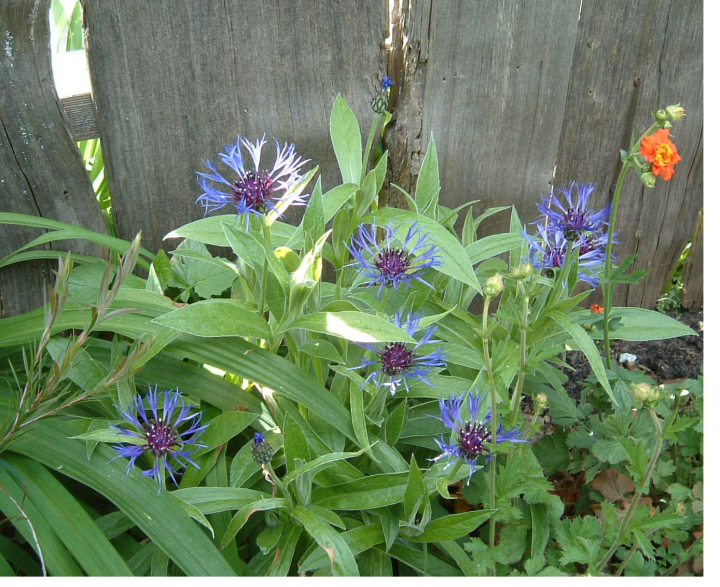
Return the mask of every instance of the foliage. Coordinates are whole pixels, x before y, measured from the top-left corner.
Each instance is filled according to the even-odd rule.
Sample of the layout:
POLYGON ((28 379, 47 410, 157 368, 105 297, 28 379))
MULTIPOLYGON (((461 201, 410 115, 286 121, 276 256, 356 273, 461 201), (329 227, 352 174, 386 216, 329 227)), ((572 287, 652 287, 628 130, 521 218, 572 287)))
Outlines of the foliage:
MULTIPOLYGON (((508 208, 493 208, 476 217, 472 208, 451 210, 441 205, 438 154, 431 140, 414 194, 404 193, 409 211, 380 207, 389 153, 373 158, 369 149, 387 113, 378 111, 364 150, 355 114, 339 96, 331 114, 330 133, 344 183, 326 191, 315 168, 293 178, 280 202, 311 192, 302 222, 295 228, 261 205, 238 221, 235 213, 206 217, 171 231, 165 239, 177 245, 169 254, 60 223, 22 215, 0 214, 0 222, 40 226, 50 231, 43 241, 84 237, 113 251, 108 261, 58 253, 58 271, 45 308, 0 321, 0 509, 5 517, 0 536, 0 567, 5 574, 104 575, 483 575, 670 574, 702 548, 702 381, 657 387, 645 377, 603 359, 596 342, 608 337, 643 340, 695 334, 669 317, 639 308, 616 308, 609 319, 580 307, 590 290, 576 293, 583 254, 567 235, 561 263, 537 268, 530 263, 528 237, 513 207, 507 233, 486 235, 484 220, 508 208), (148 411, 146 447, 128 467, 108 446, 131 440, 116 431, 135 395, 149 386, 179 391, 202 413, 203 435, 194 437, 192 461, 173 486, 158 468, 173 437, 151 438, 162 422, 148 411), (593 370, 579 401, 565 392, 564 354, 568 349, 582 349, 593 370), (369 247, 352 240, 364 224, 385 232, 369 247), (555 433, 543 436, 540 418, 548 410, 555 433), (352 258, 378 270, 378 278, 359 273, 352 258), (431 246, 440 259, 420 267, 431 246), (142 470, 159 476, 161 490, 142 470), (383 384, 401 374, 402 385, 383 384), (533 408, 524 418, 523 400, 533 408), (409 376, 420 365, 423 376, 409 376)), ((595 275, 603 285, 640 280, 623 261, 606 276, 595 275)), ((25 247, 0 265, 49 255, 25 247)), ((181 433, 182 413, 164 433, 181 433)), ((260 174, 239 176, 248 190, 260 174)), ((590 240, 599 225, 578 236, 590 240)))

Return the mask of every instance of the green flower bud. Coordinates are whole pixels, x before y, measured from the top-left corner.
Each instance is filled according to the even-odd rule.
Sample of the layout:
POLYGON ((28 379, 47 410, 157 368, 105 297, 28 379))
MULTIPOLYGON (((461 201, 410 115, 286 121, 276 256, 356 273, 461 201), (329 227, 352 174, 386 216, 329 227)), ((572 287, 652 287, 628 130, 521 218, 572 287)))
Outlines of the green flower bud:
POLYGON ((630 391, 634 399, 641 403, 645 403, 649 399, 651 387, 648 383, 640 383, 638 384, 632 384, 630 391))
POLYGON ((641 174, 640 179, 644 186, 651 188, 655 186, 656 180, 656 176, 652 172, 648 171, 641 174))
POLYGON ((659 390, 658 388, 654 386, 650 386, 650 388, 648 392, 648 402, 654 402, 658 400, 659 398, 659 390))
POLYGON ((666 107, 666 111, 671 120, 676 121, 683 117, 685 114, 684 108, 678 104, 666 107))
POLYGON ((256 463, 262 465, 270 462, 274 453, 273 449, 266 441, 262 433, 255 433, 253 444, 251 448, 251 456, 256 463))
POLYGON ((546 395, 547 394, 541 393, 535 397, 535 401, 534 402, 536 407, 542 410, 548 407, 548 399, 546 395))
POLYGON ((501 274, 497 274, 492 277, 488 278, 483 289, 483 294, 487 297, 491 298, 496 296, 502 292, 504 288, 504 284, 501 274))
POLYGON ((653 115, 655 119, 658 123, 662 123, 668 120, 668 115, 666 111, 662 109, 656 111, 653 115))
POLYGON ((382 93, 378 93, 371 101, 372 110, 376 113, 381 114, 387 109, 389 102, 389 97, 387 91, 382 93))
POLYGON ((518 266, 512 268, 510 274, 511 278, 518 280, 523 280, 527 278, 532 275, 534 267, 529 263, 525 263, 518 266))

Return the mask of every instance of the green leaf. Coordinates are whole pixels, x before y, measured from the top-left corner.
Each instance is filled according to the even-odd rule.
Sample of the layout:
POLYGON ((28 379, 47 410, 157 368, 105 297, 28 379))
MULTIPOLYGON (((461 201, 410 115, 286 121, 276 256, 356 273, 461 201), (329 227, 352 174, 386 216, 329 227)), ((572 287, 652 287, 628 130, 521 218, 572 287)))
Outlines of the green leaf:
MULTIPOLYGON (((611 312, 612 319, 620 318, 620 326, 611 330, 610 335, 611 340, 641 341, 660 340, 684 336, 691 336, 698 335, 695 331, 675 319, 655 311, 640 308, 628 307, 613 308, 611 312)), ((595 337, 602 339, 602 330, 595 337)))
POLYGON ((318 488, 314 491, 313 500, 315 504, 334 510, 358 510, 379 508, 402 502, 404 498, 408 477, 408 473, 390 473, 369 476, 333 486, 318 488))
POLYGON ((354 431, 362 448, 369 450, 369 440, 365 412, 364 397, 364 393, 362 389, 355 385, 350 385, 350 405, 354 431))
POLYGON ((532 445, 532 451, 548 476, 559 471, 566 471, 570 464, 571 459, 566 444, 566 433, 561 429, 556 431, 551 435, 546 435, 532 445))
POLYGON ((404 517, 407 522, 414 523, 415 517, 423 503, 427 495, 427 491, 423 482, 423 477, 417 465, 414 454, 412 454, 407 485, 404 498, 404 517))
POLYGON ((382 208, 373 215, 379 223, 387 224, 394 219, 398 240, 403 241, 407 236, 407 232, 415 221, 423 233, 429 236, 429 241, 437 247, 440 253, 442 264, 435 268, 440 272, 455 278, 479 291, 480 287, 471 262, 465 250, 454 235, 441 225, 426 217, 404 210, 392 208, 382 208))
POLYGON ((119 460, 112 460, 116 454, 109 448, 100 444, 88 461, 83 444, 69 439, 76 432, 73 428, 55 419, 47 419, 39 425, 33 426, 11 444, 10 449, 30 457, 63 474, 69 476, 99 492, 115 504, 160 548, 187 574, 193 576, 225 576, 234 574, 228 564, 205 534, 187 517, 182 509, 167 493, 157 493, 157 483, 143 476, 135 469, 125 476, 125 464, 119 460))
POLYGON ((172 491, 171 495, 184 504, 192 506, 202 515, 241 509, 249 504, 269 497, 266 493, 249 489, 230 487, 193 487, 172 491))
POLYGON ((337 363, 343 364, 344 362, 341 356, 333 345, 333 344, 328 341, 320 339, 316 339, 304 344, 300 349, 300 351, 314 357, 337 363))
POLYGON ((626 455, 621 445, 617 439, 601 439, 594 443, 591 448, 592 454, 597 457, 600 461, 612 464, 616 464, 626 459, 626 455))
POLYGON ((207 428, 200 439, 206 447, 198 450, 196 454, 200 455, 208 452, 227 442, 236 436, 241 432, 258 417, 258 414, 244 411, 224 412, 211 420, 207 428))
POLYGON ((448 515, 434 520, 429 523, 422 534, 418 536, 406 539, 412 542, 418 542, 422 543, 433 542, 439 542, 457 539, 466 536, 472 531, 491 517, 498 510, 479 510, 464 513, 448 515))
POLYGON ((296 506, 291 513, 292 517, 300 523, 310 534, 320 547, 325 550, 330 560, 331 568, 335 576, 359 576, 359 572, 352 552, 340 533, 336 531, 326 522, 309 509, 301 506, 296 506))
POLYGON ((237 257, 247 264, 255 271, 256 275, 261 275, 265 256, 263 248, 247 233, 238 229, 233 225, 226 223, 222 223, 221 227, 228 244, 230 245, 237 257))
MULTIPOLYGON (((341 535, 352 552, 356 556, 374 546, 383 542, 383 533, 379 523, 360 526, 343 533, 341 535)), ((318 546, 299 564, 299 571, 310 571, 327 565, 328 558, 327 554, 322 548, 318 546)))
POLYGON ((604 365, 599 353, 593 341, 582 327, 577 323, 571 321, 566 315, 556 311, 549 312, 551 318, 570 334, 583 352, 587 358, 595 375, 609 396, 613 403, 617 405, 617 401, 608 380, 604 365))
POLYGON ((70 437, 73 439, 93 441, 108 443, 118 443, 118 442, 140 446, 146 442, 146 439, 127 435, 123 435, 114 429, 108 428, 94 430, 80 435, 70 437))
POLYGON ((434 139, 432 131, 426 154, 423 160, 417 179, 415 199, 421 214, 436 221, 437 215, 437 203, 440 190, 439 175, 439 167, 437 153, 434 139))
POLYGON ((291 324, 289 328, 300 328, 315 332, 337 336, 353 342, 373 343, 378 342, 416 342, 405 331, 386 319, 361 312, 349 311, 341 311, 337 312, 321 312, 300 317, 291 324))
POLYGON ((272 336, 267 322, 255 312, 249 309, 247 303, 239 300, 225 299, 207 300, 184 306, 154 319, 153 322, 190 334, 203 337, 215 337, 230 336, 251 337, 268 340, 272 336))
POLYGON ((182 289, 181 300, 186 301, 189 295, 189 291, 192 287, 199 296, 206 299, 220 294, 230 287, 237 276, 234 270, 222 263, 218 264, 208 251, 204 244, 191 240, 186 240, 176 249, 176 253, 171 261, 171 266, 173 270, 173 276, 168 285, 182 289), (181 253, 187 253, 184 258, 181 253))
POLYGON ((271 498, 269 499, 263 499, 244 505, 235 515, 228 526, 226 531, 221 540, 220 545, 221 549, 226 547, 247 522, 251 515, 256 512, 287 508, 288 505, 285 499, 279 498, 271 498))
POLYGON ((273 561, 267 574, 269 576, 287 576, 289 570, 294 556, 296 545, 302 533, 302 529, 298 526, 293 525, 288 527, 284 526, 283 536, 278 545, 274 556, 273 561))
MULTIPOLYGON (((104 247, 116 253, 124 254, 131 245, 129 241, 100 234, 84 228, 38 216, 12 213, 0 212, 0 224, 10 224, 22 226, 28 226, 56 231, 61 234, 54 235, 50 234, 42 235, 49 238, 46 242, 54 240, 79 239, 87 240, 104 247), (52 238, 56 236, 62 238, 52 238)), ((140 254, 150 260, 154 259, 154 254, 142 247, 139 250, 140 254)), ((137 264, 147 270, 151 267, 149 262, 139 257, 137 264)), ((18 252, 28 248, 29 244, 21 248, 18 252)))
MULTIPOLYGON (((172 231, 163 237, 164 241, 171 238, 186 238, 206 244, 226 247, 230 246, 223 230, 223 224, 237 227, 237 217, 233 214, 222 214, 224 215, 211 216, 189 223, 172 231)), ((285 244, 295 231, 296 227, 276 221, 271 226, 271 247, 277 247, 285 244)), ((244 228, 244 223, 240 223, 244 228)))
POLYGON ((345 461, 363 454, 368 449, 364 449, 354 452, 340 452, 330 453, 317 458, 296 468, 286 475, 283 480, 287 485, 306 472, 313 471, 318 472, 326 468, 331 464, 338 461, 345 461))
POLYGON ((477 264, 487 259, 518 248, 525 242, 521 235, 512 233, 498 234, 485 237, 472 243, 465 249, 470 260, 473 265, 477 264))
POLYGON ((362 148, 360 128, 355 115, 339 93, 332 108, 330 123, 330 133, 334 150, 341 172, 344 183, 360 184, 362 173, 362 148))

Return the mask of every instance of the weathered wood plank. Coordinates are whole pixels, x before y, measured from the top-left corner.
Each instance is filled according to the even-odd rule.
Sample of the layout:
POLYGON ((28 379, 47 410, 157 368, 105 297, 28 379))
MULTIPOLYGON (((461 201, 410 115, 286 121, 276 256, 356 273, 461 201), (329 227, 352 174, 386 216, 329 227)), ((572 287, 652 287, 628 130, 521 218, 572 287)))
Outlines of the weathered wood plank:
MULTIPOLYGON (((0 142, 0 211, 33 214, 82 226, 104 233, 106 228, 79 153, 72 140, 52 82, 48 25, 49 0, 20 0, 3 4, 1 29, 3 50, 0 54, 0 142)), ((43 303, 43 281, 48 275, 47 264, 0 268, 0 287, 2 299, 1 315, 10 315, 29 310, 43 303)), ((42 232, 0 224, 0 259, 42 232)), ((84 241, 65 241, 57 247, 83 254, 100 254, 99 248, 84 241)))
POLYGON ((388 18, 383 0, 345 2, 308 0, 272 3, 261 0, 222 3, 181 0, 111 2, 90 0, 85 3, 89 62, 108 181, 119 235, 128 239, 142 229, 144 245, 152 249, 161 247, 163 235, 180 225, 202 217, 203 210, 193 202, 199 194, 195 172, 202 169, 201 158, 212 157, 239 134, 253 138, 262 136, 295 143, 299 153, 321 167, 325 190, 340 181, 329 137, 328 122, 334 98, 340 91, 359 116, 363 132, 367 134, 373 114, 369 105, 379 72, 384 71, 385 56, 383 42, 388 18))
POLYGON ((683 306, 690 308, 702 307, 703 303, 703 278, 704 244, 703 240, 704 226, 703 210, 701 211, 697 220, 697 224, 692 237, 692 246, 690 250, 683 269, 683 275, 682 280, 685 287, 683 299, 683 306))
MULTIPOLYGON (((693 231, 697 214, 702 205, 702 5, 694 0, 675 1, 649 0, 618 1, 584 0, 558 157, 556 186, 575 180, 596 185, 597 208, 610 202, 621 165, 618 154, 620 148, 627 148, 632 132, 641 133, 653 123, 650 112, 670 104, 682 103, 690 115, 675 125, 672 135, 683 157, 670 183, 659 179, 653 189, 643 188, 634 173, 629 173, 624 184, 617 223, 621 244, 616 250, 621 257, 638 253, 633 268, 654 269, 640 285, 617 287, 615 304, 652 308, 693 231)), ((590 301, 600 301, 599 295, 590 301)))
MULTIPOLYGON (((413 3, 406 20, 408 54, 396 113, 398 118, 391 147, 395 149, 394 179, 402 185, 413 185, 431 133, 435 138, 440 159, 441 191, 440 200, 443 205, 456 206, 472 199, 482 199, 479 209, 511 203, 516 205, 524 221, 531 222, 537 215, 535 202, 541 193, 545 193, 552 178, 560 134, 578 20, 580 0, 557 0, 539 3, 506 1, 425 0, 413 3), (399 154, 405 162, 396 162, 399 154)), ((505 214, 488 219, 484 229, 491 232, 506 230, 509 216, 505 214)))

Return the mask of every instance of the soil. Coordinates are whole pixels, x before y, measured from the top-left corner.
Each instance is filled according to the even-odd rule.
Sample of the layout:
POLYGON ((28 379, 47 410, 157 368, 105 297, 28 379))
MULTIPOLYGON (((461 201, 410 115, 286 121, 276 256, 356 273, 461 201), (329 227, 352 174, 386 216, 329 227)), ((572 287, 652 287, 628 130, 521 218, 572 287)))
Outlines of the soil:
MULTIPOLYGON (((611 344, 612 359, 618 360, 624 352, 637 356, 637 360, 632 363, 624 363, 626 369, 641 369, 656 380, 657 384, 678 382, 688 379, 694 379, 702 374, 703 354, 703 309, 686 309, 682 308, 677 311, 667 314, 698 332, 698 336, 688 336, 665 340, 641 342, 615 341, 611 344)), ((567 354, 566 362, 575 370, 564 369, 569 379, 565 386, 569 396, 579 400, 584 380, 589 376, 591 369, 583 353, 579 351, 572 351, 567 354)))

